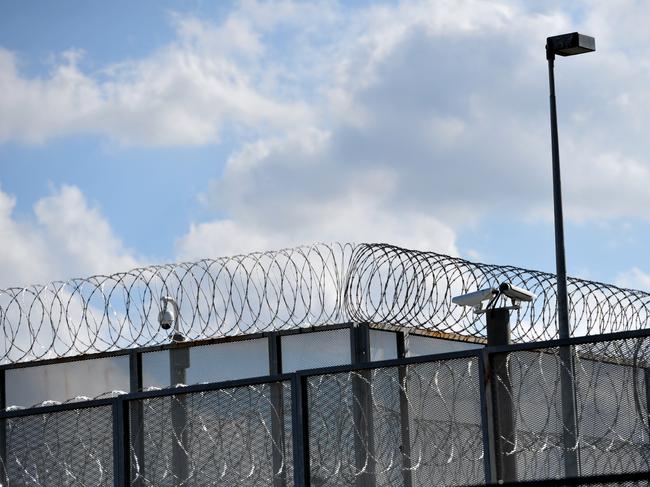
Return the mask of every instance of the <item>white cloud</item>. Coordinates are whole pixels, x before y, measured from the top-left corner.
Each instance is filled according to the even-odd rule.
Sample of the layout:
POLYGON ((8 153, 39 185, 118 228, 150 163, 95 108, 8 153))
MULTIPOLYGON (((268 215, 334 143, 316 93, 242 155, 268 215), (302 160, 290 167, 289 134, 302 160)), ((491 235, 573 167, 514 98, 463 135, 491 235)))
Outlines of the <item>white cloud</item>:
POLYGON ((224 179, 215 183, 212 194, 206 197, 208 202, 226 210, 233 217, 192 225, 190 231, 178 241, 178 252, 183 259, 223 255, 290 246, 318 241, 386 242, 424 250, 429 249, 456 255, 455 233, 451 227, 432 216, 426 210, 403 212, 392 206, 397 189, 395 175, 391 170, 379 168, 364 169, 355 174, 351 169, 337 175, 329 159, 330 135, 314 129, 306 129, 293 134, 284 139, 273 139, 252 143, 230 159, 224 179))
POLYGON ((362 201, 338 201, 312 207, 307 205, 300 208, 303 218, 297 217, 288 219, 286 225, 296 226, 293 230, 278 231, 273 225, 263 226, 254 221, 236 220, 220 220, 192 225, 189 232, 178 243, 178 253, 182 259, 195 259, 247 253, 255 251, 275 249, 322 241, 327 242, 385 242, 414 249, 431 250, 452 255, 458 255, 455 232, 448 226, 426 214, 410 214, 401 216, 375 207, 369 207, 362 201))
POLYGON ((261 77, 248 68, 247 57, 257 57, 262 48, 257 35, 246 22, 234 16, 218 26, 187 18, 176 18, 178 39, 141 59, 108 66, 95 73, 84 72, 80 65, 83 53, 79 51, 64 52, 49 75, 41 78, 28 78, 19 73, 17 55, 0 47, 0 141, 15 140, 31 143, 39 143, 53 137, 74 134, 98 134, 129 144, 162 146, 218 143, 221 129, 226 125, 252 130, 282 128, 302 123, 309 115, 308 105, 300 101, 286 100, 265 91, 261 77))
POLYGON ((134 253, 124 247, 98 209, 89 206, 82 192, 76 186, 62 186, 51 195, 40 199, 34 206, 34 219, 22 219, 14 216, 15 198, 0 190, 0 232, 4 248, 0 255, 0 288, 11 286, 22 286, 74 277, 83 277, 94 274, 106 274, 130 269, 139 265, 134 253))
POLYGON ((15 220, 12 215, 15 205, 15 198, 5 193, 0 191, 0 233, 2 237, 3 249, 0 253, 0 274, 2 281, 0 288, 20 283, 27 284, 44 279, 52 274, 54 265, 46 257, 47 249, 38 232, 33 226, 15 220))
MULTIPOLYGON (((131 269, 137 265, 137 261, 129 250, 125 249, 122 243, 113 231, 98 209, 90 207, 80 189, 74 186, 62 186, 55 194, 39 200, 34 208, 39 227, 43 229, 49 247, 54 247, 60 254, 74 258, 75 264, 71 267, 87 274, 108 273, 131 269)), ((65 267, 70 268, 68 261, 65 267)))
POLYGON ((642 290, 650 292, 650 274, 636 267, 620 274, 617 277, 615 281, 617 285, 626 288, 642 290))
MULTIPOLYGON (((338 34, 314 58, 322 67, 315 82, 323 93, 314 106, 313 123, 271 136, 259 135, 230 158, 226 172, 205 198, 222 218, 193 225, 189 233, 179 240, 179 251, 185 256, 214 255, 222 248, 238 252, 255 246, 274 247, 315 240, 367 240, 384 239, 441 251, 456 251, 455 234, 486 215, 502 214, 504 218, 550 218, 551 201, 550 134, 548 125, 547 78, 543 47, 546 35, 576 27, 571 18, 554 5, 536 13, 517 1, 403 2, 355 10, 355 15, 333 10, 326 25, 338 34), (419 230, 429 226, 426 238, 419 230), (417 220, 428 216, 429 225, 417 220)), ((624 127, 631 108, 611 97, 614 92, 620 99, 621 71, 632 80, 626 86, 636 99, 643 99, 650 77, 624 53, 600 53, 557 64, 566 214, 572 219, 650 218, 650 165, 644 138, 610 126, 612 117, 624 127)), ((633 118, 642 125, 650 120, 635 107, 633 118)), ((318 24, 305 19, 303 29, 318 29, 318 24)), ((594 23, 588 16, 583 25, 594 23)))
POLYGON ((383 5, 355 6, 333 2, 241 2, 220 22, 175 15, 176 39, 145 57, 91 72, 81 68, 79 53, 70 53, 43 79, 26 78, 18 71, 16 54, 0 50, 0 140, 42 141, 57 135, 88 133, 104 135, 128 144, 195 145, 217 142, 225 126, 236 126, 235 149, 222 176, 203 197, 219 217, 195 222, 177 244, 182 257, 222 254, 320 240, 383 240, 456 253, 455 234, 489 214, 512 218, 549 218, 551 205, 551 181, 546 69, 543 48, 547 34, 580 29, 598 36, 598 53, 557 62, 561 144, 566 215, 577 220, 631 218, 650 220, 650 153, 644 130, 650 123, 650 62, 634 48, 644 41, 642 34, 627 36, 623 46, 615 44, 616 32, 639 22, 647 7, 632 5, 616 10, 610 3, 578 4, 571 15, 559 1, 535 7, 515 0, 405 1, 383 5))

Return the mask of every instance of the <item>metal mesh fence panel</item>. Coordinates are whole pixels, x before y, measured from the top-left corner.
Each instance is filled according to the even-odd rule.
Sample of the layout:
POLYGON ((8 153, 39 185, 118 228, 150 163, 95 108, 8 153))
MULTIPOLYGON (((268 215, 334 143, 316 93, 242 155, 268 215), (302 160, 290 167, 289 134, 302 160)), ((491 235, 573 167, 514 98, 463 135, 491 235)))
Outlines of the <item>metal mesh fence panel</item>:
POLYGON ((415 486, 465 485, 484 481, 484 470, 478 368, 478 358, 467 358, 314 376, 308 379, 310 473, 313 486, 348 486, 353 485, 404 486, 410 482, 415 486))
POLYGON ((494 378, 508 386, 507 400, 512 402, 514 433, 506 436, 501 435, 501 448, 497 455, 507 456, 514 455, 516 459, 516 475, 519 480, 531 479, 560 478, 565 476, 565 461, 568 454, 577 457, 580 475, 590 475, 646 471, 650 469, 650 441, 648 435, 648 384, 650 379, 646 365, 650 343, 648 338, 633 338, 571 346, 569 356, 573 363, 562 359, 561 346, 531 351, 518 351, 507 354, 507 377, 494 378), (568 428, 563 419, 563 403, 561 397, 561 376, 563 369, 570 372, 574 387, 577 436, 573 444, 567 445, 564 440, 568 428))
POLYGON ((422 364, 408 368, 407 383, 407 395, 409 402, 410 432, 411 438, 411 468, 413 472, 413 485, 419 487, 434 485, 457 485, 484 481, 484 471, 481 414, 480 416, 480 379, 477 357, 422 364))
POLYGON ((113 440, 112 411, 110 405, 19 417, 3 420, 6 431, 6 470, 8 487, 38 486, 43 487, 64 487, 113 486, 113 440))
POLYGON ((227 486, 293 486, 291 428, 291 392, 289 383, 266 383, 261 384, 146 399, 142 401, 142 420, 140 425, 131 423, 131 481, 134 486, 181 487, 214 485, 227 486))

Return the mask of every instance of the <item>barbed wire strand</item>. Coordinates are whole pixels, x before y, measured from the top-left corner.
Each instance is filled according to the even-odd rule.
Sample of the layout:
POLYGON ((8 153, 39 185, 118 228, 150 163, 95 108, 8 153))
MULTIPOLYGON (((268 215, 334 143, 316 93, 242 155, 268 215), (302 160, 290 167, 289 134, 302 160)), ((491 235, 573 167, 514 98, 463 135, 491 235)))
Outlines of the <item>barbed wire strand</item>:
MULTIPOLYGON (((451 297, 507 281, 535 293, 537 298, 513 313, 512 338, 514 342, 529 342, 557 338, 555 275, 517 267, 482 264, 431 252, 414 251, 386 244, 319 243, 314 245, 221 258, 137 268, 126 272, 53 282, 49 284, 0 290, 0 322, 4 339, 0 346, 0 363, 4 364, 97 353, 166 343, 170 339, 157 323, 160 296, 172 296, 180 306, 182 333, 190 340, 195 340, 347 322, 360 322, 388 327, 435 331, 468 339, 485 337, 484 320, 472 310, 451 304, 451 297)), ((568 284, 572 335, 577 336, 644 328, 650 324, 650 293, 570 277, 568 284)))

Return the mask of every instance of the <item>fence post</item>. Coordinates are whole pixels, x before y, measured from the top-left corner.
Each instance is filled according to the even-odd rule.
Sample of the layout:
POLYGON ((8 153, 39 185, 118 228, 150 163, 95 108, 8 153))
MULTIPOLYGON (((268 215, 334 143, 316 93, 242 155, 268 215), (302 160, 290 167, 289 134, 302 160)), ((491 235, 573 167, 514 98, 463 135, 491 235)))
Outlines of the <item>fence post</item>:
MULTIPOLYGON (((270 383, 271 419, 272 457, 273 487, 286 487, 286 474, 285 443, 284 426, 284 408, 283 385, 281 382, 270 383)), ((269 366, 269 371, 270 375, 282 374, 281 338, 279 334, 273 333, 268 338, 269 366)))
MULTIPOLYGON (((650 437, 650 369, 646 366, 641 369, 643 372, 643 384, 645 391, 645 399, 646 415, 645 417, 646 433, 650 437)), ((650 470, 650 465, 647 464, 650 462, 646 453, 646 465, 649 467, 646 469, 650 470)), ((635 367, 639 367, 639 364, 634 364, 635 367)))
MULTIPOLYGON (((404 483, 404 487, 411 487, 412 485, 410 425, 407 384, 407 366, 402 365, 398 367, 398 378, 400 390, 400 416, 402 468, 404 483)), ((401 360, 406 358, 407 354, 406 337, 404 332, 396 332, 397 346, 397 357, 401 360)))
POLYGON ((294 372, 292 379, 292 424, 293 446, 294 480, 295 487, 307 487, 311 486, 310 475, 309 434, 308 401, 308 389, 306 377, 294 372))
POLYGON ((576 413, 577 409, 576 404, 575 371, 571 346, 567 345, 559 346, 560 368, 560 381, 563 434, 565 477, 578 477, 580 474, 580 452, 578 446, 578 427, 576 413))
MULTIPOLYGON (((8 477, 7 460, 7 432, 6 419, 2 418, 0 421, 0 485, 8 485, 9 481, 8 477)), ((3 368, 0 372, 0 410, 4 412, 7 406, 6 395, 6 378, 5 371, 3 368)))
MULTIPOLYGON (((171 404, 171 420, 173 433, 172 444, 172 473, 174 478, 173 485, 178 486, 185 485, 189 475, 187 416, 187 396, 183 393, 170 396, 171 404)), ((186 370, 190 365, 190 352, 188 347, 180 347, 170 349, 170 385, 173 386, 186 383, 186 370)))
POLYGON ((113 402, 112 408, 113 422, 113 457, 114 487, 130 487, 129 446, 129 423, 128 402, 118 396, 113 402))
MULTIPOLYGON (((373 412, 371 380, 372 370, 360 370, 352 374, 353 425, 354 424, 355 467, 358 474, 355 483, 356 487, 374 487, 376 483, 375 472, 375 463, 373 443, 373 412)), ((363 323, 351 327, 351 358, 352 364, 362 364, 370 361, 370 350, 369 327, 363 323)))
POLYGON ((490 419, 494 416, 492 390, 492 380, 489 362, 489 352, 484 348, 478 358, 480 387, 479 385, 480 398, 482 431, 484 466, 484 476, 486 484, 497 482, 496 473, 495 442, 494 422, 490 419))
MULTIPOLYGON (((497 353, 490 356, 491 376, 490 386, 492 399, 493 445, 497 480, 503 482, 513 482, 517 480, 516 456, 514 453, 509 455, 505 453, 514 448, 516 435, 513 407, 511 393, 512 387, 508 365, 508 356, 504 353, 497 353)), ((510 345, 510 328, 509 324, 510 312, 506 307, 486 310, 487 332, 487 340, 488 346, 510 345)))
MULTIPOLYGON (((134 487, 140 487, 144 484, 145 472, 144 421, 143 400, 135 400, 129 402, 130 428, 130 447, 133 451, 126 451, 134 461, 130 461, 131 467, 129 474, 134 487)), ((136 350, 129 352, 130 384, 130 392, 134 392, 141 391, 143 387, 142 364, 142 354, 136 350)))

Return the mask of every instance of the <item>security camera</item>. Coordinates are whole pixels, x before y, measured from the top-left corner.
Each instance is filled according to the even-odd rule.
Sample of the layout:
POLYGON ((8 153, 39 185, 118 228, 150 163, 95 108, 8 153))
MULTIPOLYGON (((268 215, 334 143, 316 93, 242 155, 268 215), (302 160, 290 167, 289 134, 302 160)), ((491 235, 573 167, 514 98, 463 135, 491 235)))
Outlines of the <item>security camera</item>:
POLYGON ((168 330, 175 325, 178 317, 178 311, 176 303, 174 299, 168 296, 166 296, 161 298, 161 311, 159 312, 158 319, 160 325, 163 330, 168 330))
POLYGON ((159 321, 161 328, 165 330, 169 330, 173 324, 174 320, 173 313, 172 313, 167 310, 165 311, 161 311, 159 314, 159 321))
POLYGON ((522 302, 530 302, 536 298, 535 294, 525 289, 518 287, 504 281, 499 288, 499 292, 503 295, 513 300, 513 302, 517 301, 522 302))
POLYGON ((481 310, 484 301, 492 300, 498 293, 498 290, 493 288, 486 288, 481 290, 469 293, 452 298, 452 302, 460 306, 471 307, 475 308, 477 310, 481 310))

